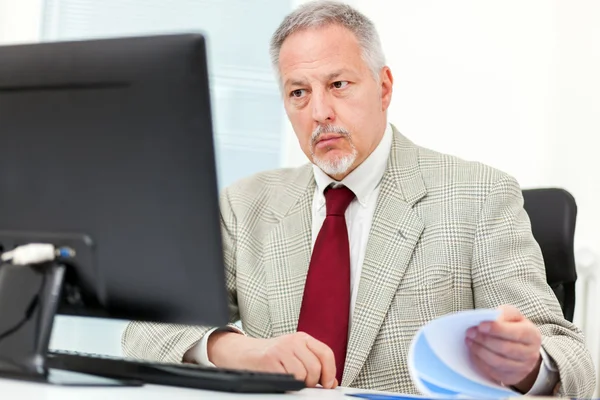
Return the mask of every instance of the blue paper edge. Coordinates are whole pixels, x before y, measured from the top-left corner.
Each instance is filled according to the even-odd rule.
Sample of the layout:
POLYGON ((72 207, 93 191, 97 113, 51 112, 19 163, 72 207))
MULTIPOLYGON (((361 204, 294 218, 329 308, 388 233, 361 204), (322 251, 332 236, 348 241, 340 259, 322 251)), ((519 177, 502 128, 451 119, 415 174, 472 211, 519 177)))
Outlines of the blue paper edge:
POLYGON ((361 398, 371 400, 420 400, 418 399, 427 400, 439 400, 431 397, 425 397, 423 396, 419 397, 415 396, 398 394, 399 395, 394 395, 371 393, 354 393, 352 394, 346 394, 346 396, 361 398))
MULTIPOLYGON (((432 349, 425 335, 421 334, 416 339, 414 351, 414 366, 420 379, 433 384, 446 390, 457 392, 461 395, 472 397, 476 396, 488 398, 496 398, 517 397, 521 394, 507 389, 503 390, 490 387, 484 385, 473 381, 457 373, 439 359, 432 349)), ((438 393, 443 396, 448 394, 438 393)))

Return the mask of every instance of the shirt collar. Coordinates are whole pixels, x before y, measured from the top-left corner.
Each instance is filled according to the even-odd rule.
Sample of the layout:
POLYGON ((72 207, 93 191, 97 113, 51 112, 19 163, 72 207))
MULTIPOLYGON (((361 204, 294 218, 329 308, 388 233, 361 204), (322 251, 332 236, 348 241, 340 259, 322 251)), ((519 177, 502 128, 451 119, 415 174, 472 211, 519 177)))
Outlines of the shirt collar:
POLYGON ((385 172, 391 148, 393 137, 393 131, 391 125, 387 124, 382 138, 380 142, 373 152, 353 171, 340 182, 334 180, 315 165, 313 165, 313 172, 318 189, 318 207, 320 208, 325 205, 324 190, 333 183, 336 186, 341 184, 347 187, 354 192, 361 206, 366 207, 369 199, 379 184, 385 172))

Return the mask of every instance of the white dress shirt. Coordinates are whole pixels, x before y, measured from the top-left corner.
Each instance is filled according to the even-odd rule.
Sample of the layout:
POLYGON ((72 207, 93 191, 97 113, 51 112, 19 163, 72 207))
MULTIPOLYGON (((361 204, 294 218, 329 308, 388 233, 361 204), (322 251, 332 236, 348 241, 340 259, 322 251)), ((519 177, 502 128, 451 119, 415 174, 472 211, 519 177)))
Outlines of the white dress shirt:
MULTIPOLYGON (((326 174, 318 166, 313 166, 313 171, 316 184, 312 208, 312 247, 326 218, 326 212, 324 190, 330 185, 338 186, 342 185, 348 187, 357 196, 352 201, 345 212, 350 248, 350 256, 351 298, 349 320, 349 329, 351 329, 353 312, 356 300, 361 272, 374 213, 380 189, 380 184, 386 169, 393 139, 393 131, 389 123, 379 144, 366 160, 340 182, 336 181, 326 174)), ((541 348, 541 353, 543 360, 538 376, 532 388, 527 394, 551 394, 554 387, 558 380, 558 374, 557 369, 550 357, 541 348)), ((198 364, 206 366, 215 366, 208 359, 207 348, 208 338, 215 328, 204 335, 194 350, 195 354, 195 360, 198 364)), ((228 330, 235 331, 231 326, 228 330)))

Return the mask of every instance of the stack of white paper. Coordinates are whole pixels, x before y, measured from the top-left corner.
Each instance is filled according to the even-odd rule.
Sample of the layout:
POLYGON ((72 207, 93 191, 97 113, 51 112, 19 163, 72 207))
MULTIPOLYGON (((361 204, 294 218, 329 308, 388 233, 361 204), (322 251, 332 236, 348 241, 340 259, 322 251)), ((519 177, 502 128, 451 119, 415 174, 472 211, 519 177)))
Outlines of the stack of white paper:
POLYGON ((470 360, 465 339, 467 329, 485 321, 495 321, 501 313, 497 310, 471 310, 448 315, 432 321, 420 329, 412 342, 408 357, 408 365, 411 376, 418 389, 427 397, 438 398, 460 398, 499 399, 520 396, 518 393, 495 383, 481 374, 470 360))

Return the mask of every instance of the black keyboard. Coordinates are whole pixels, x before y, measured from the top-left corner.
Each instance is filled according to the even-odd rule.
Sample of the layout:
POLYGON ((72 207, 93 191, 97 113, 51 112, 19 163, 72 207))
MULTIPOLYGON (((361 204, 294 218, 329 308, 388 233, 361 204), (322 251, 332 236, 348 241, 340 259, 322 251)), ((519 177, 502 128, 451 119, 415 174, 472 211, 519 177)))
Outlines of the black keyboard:
POLYGON ((48 367, 61 370, 73 371, 110 378, 136 380, 144 383, 230 392, 255 393, 281 393, 300 390, 305 387, 305 383, 295 379, 293 375, 270 373, 264 373, 203 367, 197 365, 185 364, 151 363, 137 360, 116 358, 102 355, 55 350, 48 353, 48 367))

